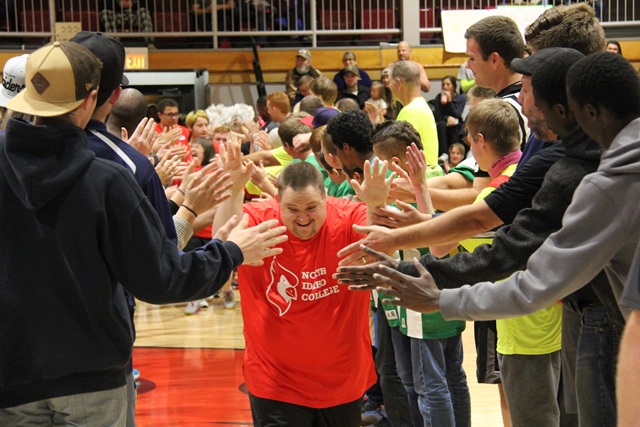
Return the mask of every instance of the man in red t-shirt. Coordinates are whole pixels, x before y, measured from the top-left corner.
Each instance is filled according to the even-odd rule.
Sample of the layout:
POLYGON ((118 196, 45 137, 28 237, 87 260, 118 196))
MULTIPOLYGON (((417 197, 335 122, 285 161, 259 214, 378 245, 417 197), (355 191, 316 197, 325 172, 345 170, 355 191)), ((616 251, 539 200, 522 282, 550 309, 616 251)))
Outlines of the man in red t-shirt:
POLYGON ((158 104, 158 116, 161 122, 156 124, 156 132, 159 134, 178 127, 181 129, 181 134, 175 143, 186 147, 187 151, 187 155, 184 160, 189 161, 191 157, 190 152, 189 139, 190 141, 190 130, 178 123, 179 117, 179 108, 177 102, 170 98, 163 98, 158 104))
POLYGON ((232 142, 221 148, 220 161, 234 183, 231 198, 220 205, 214 221, 214 228, 233 215, 248 214, 250 224, 258 224, 268 219, 276 219, 287 228, 288 241, 282 244, 283 254, 264 260, 264 264, 239 268, 239 279, 246 345, 244 360, 244 374, 256 426, 280 425, 302 427, 309 426, 354 427, 360 425, 362 395, 376 380, 370 342, 368 320, 369 296, 364 293, 353 293, 338 285, 333 277, 338 265, 337 251, 347 242, 357 241, 361 236, 353 231, 353 224, 365 224, 372 208, 384 204, 387 194, 379 189, 386 178, 386 163, 382 168, 375 162, 362 187, 358 186, 359 194, 369 205, 326 196, 322 175, 316 167, 306 162, 291 163, 280 173, 277 199, 243 205, 243 189, 253 165, 243 166, 239 146, 232 142))

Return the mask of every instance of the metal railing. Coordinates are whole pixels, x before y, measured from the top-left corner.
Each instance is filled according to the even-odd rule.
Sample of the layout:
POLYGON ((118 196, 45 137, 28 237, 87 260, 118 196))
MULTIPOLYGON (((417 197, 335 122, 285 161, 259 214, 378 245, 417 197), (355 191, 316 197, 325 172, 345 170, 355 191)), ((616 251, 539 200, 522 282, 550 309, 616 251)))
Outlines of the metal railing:
MULTIPOLYGON (((419 13, 421 40, 440 42, 441 33, 440 14, 441 10, 493 8, 507 4, 505 0, 260 0, 230 0, 226 3, 210 0, 0 0, 0 43, 8 44, 7 37, 19 44, 30 43, 41 44, 42 39, 53 37, 56 26, 64 30, 63 23, 79 22, 83 30, 104 31, 131 43, 148 42, 160 47, 242 47, 251 43, 251 38, 263 46, 298 46, 361 45, 400 40, 402 32, 402 7, 409 7, 419 13)), ((596 0, 593 4, 604 26, 640 25, 640 0, 596 0)), ((510 0, 509 4, 521 4, 524 0, 510 0)))

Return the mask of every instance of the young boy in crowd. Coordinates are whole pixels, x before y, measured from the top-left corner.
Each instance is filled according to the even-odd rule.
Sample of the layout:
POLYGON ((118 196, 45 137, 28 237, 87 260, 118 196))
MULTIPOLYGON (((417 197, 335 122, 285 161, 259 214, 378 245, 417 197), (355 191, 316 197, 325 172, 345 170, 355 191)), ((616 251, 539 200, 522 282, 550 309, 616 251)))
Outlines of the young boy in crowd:
MULTIPOLYGON (((423 314, 403 308, 382 304, 391 329, 392 339, 398 373, 407 392, 413 425, 455 425, 466 426, 470 425, 470 397, 465 373, 462 367, 462 347, 461 334, 465 328, 465 322, 457 321, 450 322, 443 319, 440 313, 423 314)), ((438 166, 427 165, 422 151, 422 144, 419 135, 413 126, 407 122, 385 122, 376 126, 372 135, 373 152, 381 159, 397 165, 396 171, 400 174, 408 174, 416 188, 428 178, 443 175, 442 169, 438 166), (414 153, 408 157, 406 152, 413 144, 414 153)), ((401 258, 408 259, 428 252, 428 249, 401 251, 401 258)), ((417 195, 420 209, 424 199, 417 195)), ((427 213, 433 213, 433 208, 429 205, 427 213)))

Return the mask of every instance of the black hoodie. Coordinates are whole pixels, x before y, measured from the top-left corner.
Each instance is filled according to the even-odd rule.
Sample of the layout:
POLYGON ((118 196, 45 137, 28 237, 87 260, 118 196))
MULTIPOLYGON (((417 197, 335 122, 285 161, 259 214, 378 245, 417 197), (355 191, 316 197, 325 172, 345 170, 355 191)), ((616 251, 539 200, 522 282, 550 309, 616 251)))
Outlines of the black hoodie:
POLYGON ((53 397, 111 389, 125 384, 124 366, 132 355, 132 337, 127 313, 123 311, 121 284, 140 299, 156 304, 194 300, 212 294, 224 284, 235 267, 243 262, 242 253, 234 243, 214 240, 200 250, 181 255, 173 243, 166 238, 160 220, 128 170, 114 163, 95 158, 88 148, 84 131, 73 125, 36 126, 12 119, 8 125, 4 141, 0 140, 0 212, 3 224, 0 230, 0 407, 9 407, 53 397))

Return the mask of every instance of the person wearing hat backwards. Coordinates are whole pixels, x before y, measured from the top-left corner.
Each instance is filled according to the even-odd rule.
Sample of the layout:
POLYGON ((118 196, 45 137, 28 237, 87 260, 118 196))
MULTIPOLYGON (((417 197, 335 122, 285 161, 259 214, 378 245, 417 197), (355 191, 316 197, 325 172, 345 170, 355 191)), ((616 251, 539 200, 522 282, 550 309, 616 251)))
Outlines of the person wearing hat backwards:
POLYGON ((343 88, 338 91, 337 101, 347 98, 355 100, 358 104, 360 109, 363 109, 365 103, 370 97, 370 88, 360 84, 360 71, 356 65, 349 65, 344 68, 342 72, 345 84, 343 88))
POLYGON ((160 220, 128 170, 115 163, 96 158, 88 148, 84 129, 96 108, 102 63, 85 47, 73 42, 54 42, 32 53, 26 63, 26 88, 6 104, 9 109, 35 116, 34 125, 13 118, 9 121, 5 135, 0 137, 0 216, 4 219, 0 234, 0 337, 0 426, 48 425, 123 426, 126 414, 125 367, 132 355, 133 338, 122 290, 123 286, 141 299, 156 304, 185 301, 210 295, 220 288, 240 264, 261 262, 262 256, 274 256, 282 251, 272 247, 284 241, 284 227, 272 229, 277 221, 247 230, 248 217, 232 230, 235 221, 225 224, 221 234, 227 241, 215 239, 196 252, 181 254, 173 242, 166 238, 160 220))
POLYGON ((292 102, 296 96, 298 79, 305 75, 309 75, 314 78, 320 77, 322 73, 311 66, 311 54, 309 50, 305 49, 299 49, 296 55, 296 66, 287 72, 285 79, 285 92, 289 97, 292 102))
POLYGON ((20 56, 11 58, 6 62, 3 70, 2 81, 2 88, 0 88, 0 131, 3 131, 9 118, 9 114, 5 116, 6 110, 6 103, 24 89, 25 85, 25 65, 29 54, 25 54, 20 56))

